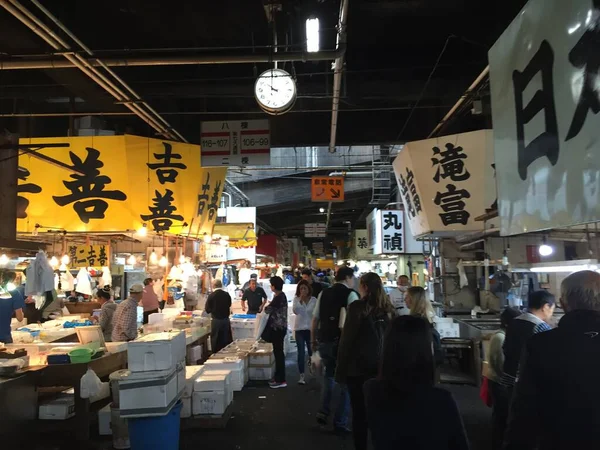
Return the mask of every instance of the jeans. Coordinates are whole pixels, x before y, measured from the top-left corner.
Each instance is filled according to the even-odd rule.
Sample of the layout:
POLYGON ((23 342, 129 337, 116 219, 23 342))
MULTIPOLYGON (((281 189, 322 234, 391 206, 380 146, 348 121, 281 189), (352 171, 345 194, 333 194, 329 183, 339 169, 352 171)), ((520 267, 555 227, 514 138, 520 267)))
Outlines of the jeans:
POLYGON ((506 387, 489 379, 489 387, 492 400, 492 430, 493 450, 500 450, 503 444, 504 434, 508 419, 510 402, 510 390, 506 387))
POLYGON ((275 382, 280 383, 286 382, 285 360, 284 347, 284 340, 287 330, 283 329, 281 330, 277 329, 272 331, 272 341, 274 353, 275 361, 275 374, 274 378, 275 382))
POLYGON ((311 340, 311 330, 296 330, 295 334, 298 356, 298 366, 300 375, 304 374, 305 368, 305 349, 307 350, 309 359, 312 355, 311 340))
MULTIPOLYGON (((331 404, 333 393, 336 383, 334 379, 337 359, 338 342, 327 342, 319 344, 319 351, 322 361, 325 366, 324 379, 322 397, 322 405, 319 413, 326 418, 331 414, 331 404)), ((346 385, 339 385, 340 389, 340 396, 334 419, 334 427, 346 427, 350 408, 350 399, 346 385)))

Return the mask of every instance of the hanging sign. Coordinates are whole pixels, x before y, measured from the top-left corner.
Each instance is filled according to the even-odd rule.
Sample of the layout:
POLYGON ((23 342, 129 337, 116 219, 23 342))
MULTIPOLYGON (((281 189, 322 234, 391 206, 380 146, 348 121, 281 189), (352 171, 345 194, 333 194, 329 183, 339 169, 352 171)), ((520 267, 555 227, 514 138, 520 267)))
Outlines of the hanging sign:
POLYGON ((313 176, 311 179, 311 198, 312 202, 343 202, 345 197, 344 192, 344 177, 333 177, 313 176))
POLYGON ((354 238, 355 258, 358 259, 363 259, 369 256, 370 252, 369 253, 368 232, 366 229, 357 229, 354 234, 354 238))
POLYGON ((600 3, 590 0, 530 0, 489 51, 491 92, 498 191, 498 201, 502 235, 509 235, 600 221, 600 203, 597 195, 600 190, 599 121, 600 103, 598 85, 598 40, 600 36, 600 3))
POLYGON ((227 121, 201 122, 201 167, 209 167, 260 165, 270 165, 270 126, 268 120, 247 120, 245 121, 227 121))
POLYGON ((305 238, 325 238, 327 233, 327 228, 325 223, 306 223, 305 226, 305 238))
POLYGON ((122 136, 53 138, 21 139, 21 143, 69 143, 69 148, 41 148, 38 152, 79 170, 75 173, 24 154, 19 157, 19 183, 18 188, 21 208, 17 224, 18 232, 32 232, 36 225, 80 232, 112 231, 121 232, 137 230, 145 223, 149 230, 196 237, 204 232, 212 233, 225 180, 226 168, 202 169, 198 163, 199 146, 126 135, 122 136))
POLYGON ((68 268, 72 269, 79 268, 94 267, 99 268, 107 266, 110 261, 110 247, 104 243, 99 245, 72 245, 68 246, 68 251, 69 261, 68 268))
POLYGON ((474 220, 494 204, 496 195, 493 160, 492 130, 477 131, 406 143, 393 164, 394 170, 406 213, 414 236, 429 234, 440 236, 450 236, 483 229, 485 223, 474 220))
POLYGON ((405 253, 405 246, 404 215, 403 211, 397 210, 384 210, 374 209, 367 219, 367 234, 369 238, 369 242, 368 246, 372 251, 374 255, 387 254, 401 254, 405 253))

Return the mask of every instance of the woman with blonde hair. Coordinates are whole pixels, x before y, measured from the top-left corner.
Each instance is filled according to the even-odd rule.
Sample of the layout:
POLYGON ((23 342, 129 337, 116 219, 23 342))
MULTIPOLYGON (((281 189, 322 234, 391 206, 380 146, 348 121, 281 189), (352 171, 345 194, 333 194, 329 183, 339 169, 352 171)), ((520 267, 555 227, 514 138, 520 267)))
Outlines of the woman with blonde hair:
POLYGON ((433 347, 434 360, 437 366, 441 365, 444 360, 444 352, 441 343, 441 338, 438 332, 433 325, 435 314, 433 307, 427 297, 426 292, 422 287, 416 286, 408 288, 405 300, 410 311, 410 315, 423 318, 427 320, 431 328, 433 347))
POLYGON ((360 278, 359 287, 361 299, 353 302, 349 307, 339 346, 336 375, 336 381, 347 385, 353 412, 353 435, 355 450, 367 450, 368 430, 367 416, 363 388, 366 381, 377 376, 383 352, 384 336, 391 321, 395 314, 395 310, 388 297, 379 276, 374 273, 366 273, 360 278))

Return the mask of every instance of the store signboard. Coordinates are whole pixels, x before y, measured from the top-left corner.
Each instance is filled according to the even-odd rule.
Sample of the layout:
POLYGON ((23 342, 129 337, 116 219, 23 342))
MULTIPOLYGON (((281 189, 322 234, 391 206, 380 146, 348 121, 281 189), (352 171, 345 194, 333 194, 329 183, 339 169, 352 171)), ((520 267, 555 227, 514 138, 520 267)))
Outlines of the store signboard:
POLYGON ((324 246, 323 242, 316 242, 312 244, 312 248, 314 252, 317 257, 325 255, 324 254, 324 246))
POLYGON ((365 229, 356 229, 354 235, 354 251, 356 259, 362 259, 366 258, 370 255, 368 237, 368 231, 365 229))
POLYGON ((485 223, 474 220, 491 208, 496 199, 496 194, 493 161, 493 139, 491 130, 477 131, 406 143, 393 165, 404 207, 414 236, 421 236, 427 234, 435 236, 452 236, 466 232, 482 230, 485 223))
POLYGON ((101 268, 109 265, 110 261, 110 246, 106 244, 102 244, 98 245, 69 245, 68 250, 69 262, 68 266, 70 269, 92 267, 101 268))
POLYGON ((206 244, 205 255, 206 261, 210 263, 219 263, 227 261, 227 247, 217 244, 206 244))
POLYGON ((75 172, 24 154, 19 157, 20 168, 17 228, 19 232, 32 232, 37 224, 77 232, 130 232, 146 225, 149 231, 183 234, 194 237, 212 233, 222 192, 225 184, 226 168, 203 169, 197 164, 198 146, 162 140, 125 135, 119 136, 20 139, 23 144, 69 144, 66 149, 42 148, 37 152, 79 170, 75 172))
POLYGON ((405 232, 404 215, 403 211, 397 210, 384 210, 374 209, 367 219, 367 233, 369 241, 368 247, 371 249, 373 255, 388 254, 401 254, 405 253, 405 232))
POLYGON ((344 185, 344 177, 313 176, 311 179, 311 198, 312 202, 342 202, 345 200, 344 185))
POLYGON ((325 238, 327 233, 327 228, 325 223, 306 223, 305 226, 305 238, 325 238))
POLYGON ((600 6, 597 1, 583 0, 530 0, 489 51, 491 93, 494 130, 495 157, 499 198, 498 202, 502 235, 509 235, 600 221, 600 203, 597 196, 600 191, 600 128, 598 124, 600 108, 598 88, 598 39, 600 35, 600 6))
POLYGON ((227 121, 201 122, 201 150, 200 159, 202 167, 244 166, 251 165, 269 165, 271 141, 270 132, 270 125, 268 120, 246 120, 242 121, 227 121))

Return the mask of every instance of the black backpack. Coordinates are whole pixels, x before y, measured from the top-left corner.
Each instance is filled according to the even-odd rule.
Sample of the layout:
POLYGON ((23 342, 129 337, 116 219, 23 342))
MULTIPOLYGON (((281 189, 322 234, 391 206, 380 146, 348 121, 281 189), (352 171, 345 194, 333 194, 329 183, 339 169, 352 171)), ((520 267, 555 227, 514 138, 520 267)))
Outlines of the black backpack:
POLYGON ((358 368, 363 375, 373 376, 377 375, 383 355, 384 340, 385 334, 390 323, 390 319, 389 315, 384 313, 378 314, 369 313, 362 321, 358 338, 359 340, 358 345, 357 362, 358 368))
POLYGON ((319 342, 337 342, 341 336, 341 330, 339 327, 340 317, 342 308, 347 308, 348 304, 348 297, 353 290, 340 283, 336 283, 334 286, 327 288, 322 291, 321 297, 319 303, 319 323, 318 338, 319 342))

